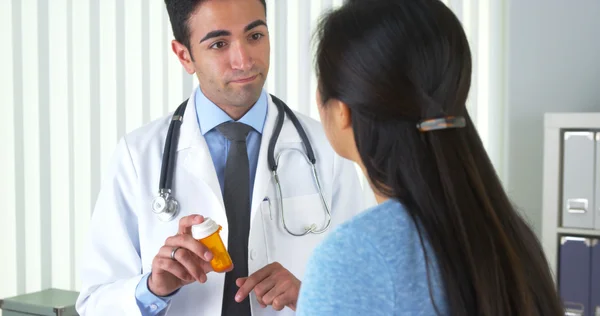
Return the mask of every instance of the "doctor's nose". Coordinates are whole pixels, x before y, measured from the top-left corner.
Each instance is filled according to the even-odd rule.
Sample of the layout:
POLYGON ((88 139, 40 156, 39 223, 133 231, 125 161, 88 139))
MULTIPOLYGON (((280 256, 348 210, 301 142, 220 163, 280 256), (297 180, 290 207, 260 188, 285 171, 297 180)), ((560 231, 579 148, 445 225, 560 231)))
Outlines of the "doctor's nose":
POLYGON ((253 59, 250 55, 249 47, 246 45, 241 43, 232 47, 230 51, 231 55, 230 56, 231 67, 235 70, 248 71, 253 67, 254 63, 253 59))

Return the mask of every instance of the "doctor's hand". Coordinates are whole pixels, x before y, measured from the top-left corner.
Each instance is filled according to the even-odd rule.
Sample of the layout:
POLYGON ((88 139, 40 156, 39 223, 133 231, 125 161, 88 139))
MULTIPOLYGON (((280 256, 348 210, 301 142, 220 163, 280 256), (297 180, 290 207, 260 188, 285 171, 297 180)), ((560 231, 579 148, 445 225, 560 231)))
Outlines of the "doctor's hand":
POLYGON ((270 304, 275 310, 280 311, 286 306, 295 311, 301 283, 294 275, 277 262, 274 262, 257 271, 246 278, 240 278, 235 282, 240 288, 237 293, 235 298, 238 303, 246 298, 253 289, 258 301, 263 308, 270 304))
POLYGON ((153 260, 152 265, 152 271, 148 281, 148 287, 151 292, 158 296, 167 296, 174 292, 183 286, 197 281, 201 283, 205 283, 207 279, 206 274, 213 270, 210 264, 213 255, 206 247, 192 237, 191 232, 191 227, 204 221, 203 216, 197 215, 192 215, 181 218, 179 222, 179 230, 177 235, 167 238, 163 247, 161 247, 158 253, 153 260), (173 252, 177 247, 177 249, 172 260, 171 256, 173 252))

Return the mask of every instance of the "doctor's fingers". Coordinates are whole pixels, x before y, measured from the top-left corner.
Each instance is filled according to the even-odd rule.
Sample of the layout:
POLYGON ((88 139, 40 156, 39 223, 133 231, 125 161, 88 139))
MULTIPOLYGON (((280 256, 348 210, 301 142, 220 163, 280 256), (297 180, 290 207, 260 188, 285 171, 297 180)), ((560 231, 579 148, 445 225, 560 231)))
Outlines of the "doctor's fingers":
POLYGON ((191 227, 194 225, 200 224, 204 221, 204 217, 200 215, 190 215, 188 216, 182 217, 179 222, 179 228, 178 233, 181 234, 191 234, 191 227))
MULTIPOLYGON (((263 296, 269 292, 276 286, 277 282, 274 278, 266 278, 254 287, 254 292, 259 300, 260 301, 262 301, 263 296)), ((269 305, 269 303, 263 301, 263 303, 267 303, 264 305, 269 305)))
POLYGON ((262 302, 267 305, 271 305, 274 309, 278 311, 282 310, 285 306, 289 306, 291 309, 295 310, 295 306, 298 295, 298 291, 296 287, 291 280, 287 280, 280 283, 276 284, 269 292, 262 296, 262 302))
MULTIPOLYGON (((249 276, 243 280, 236 280, 236 284, 240 287, 235 297, 236 301, 240 302, 247 297, 252 290, 256 290, 257 285, 261 284, 263 281, 268 280, 262 288, 264 288, 264 292, 263 294, 270 290, 270 288, 274 286, 278 279, 284 275, 282 272, 287 271, 279 263, 275 262, 260 269, 249 276)), ((262 290, 259 288, 259 292, 262 290)))
MULTIPOLYGON (((213 256, 209 249, 200 242, 194 239, 191 235, 185 234, 181 234, 169 237, 165 242, 165 246, 169 246, 172 251, 175 247, 179 247, 184 248, 190 251, 198 257, 206 261, 210 261, 213 257, 213 256)), ((170 251, 168 256, 170 258, 170 251)))
POLYGON ((253 288, 253 290, 256 295, 257 300, 262 307, 267 307, 265 306, 270 305, 271 302, 264 301, 263 296, 267 293, 268 293, 277 285, 277 281, 276 279, 271 277, 267 277, 267 278, 263 280, 253 288))
MULTIPOLYGON (((186 271, 194 279, 201 283, 205 283, 207 279, 206 274, 212 270, 210 263, 204 260, 185 248, 181 248, 176 251, 174 257, 175 261, 171 259, 172 247, 164 246, 160 249, 158 257, 159 256, 164 259, 179 263, 186 271)), ((185 281, 187 279, 181 279, 185 281)))
POLYGON ((160 279, 160 276, 166 273, 170 274, 176 278, 183 281, 185 283, 193 282, 195 278, 190 275, 187 270, 183 265, 176 261, 174 261, 169 258, 160 257, 156 256, 154 260, 152 269, 153 279, 160 279))

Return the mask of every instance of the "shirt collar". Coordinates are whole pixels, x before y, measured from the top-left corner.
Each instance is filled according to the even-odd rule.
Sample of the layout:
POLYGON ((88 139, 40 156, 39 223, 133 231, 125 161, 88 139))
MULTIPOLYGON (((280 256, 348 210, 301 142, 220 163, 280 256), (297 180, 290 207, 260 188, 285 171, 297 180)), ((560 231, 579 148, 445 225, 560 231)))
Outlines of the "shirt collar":
MULTIPOLYGON (((231 117, 206 97, 198 86, 195 93, 195 105, 198 117, 198 121, 202 135, 204 135, 219 125, 226 122, 233 121, 231 117)), ((259 133, 262 134, 263 129, 267 114, 268 104, 267 93, 263 90, 258 100, 251 108, 238 122, 243 123, 250 126, 259 133)))

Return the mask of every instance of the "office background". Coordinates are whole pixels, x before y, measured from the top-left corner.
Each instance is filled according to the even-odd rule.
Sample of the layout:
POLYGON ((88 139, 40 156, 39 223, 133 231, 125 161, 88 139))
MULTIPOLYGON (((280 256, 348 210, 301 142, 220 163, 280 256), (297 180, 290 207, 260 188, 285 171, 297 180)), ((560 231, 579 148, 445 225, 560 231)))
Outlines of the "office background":
MULTIPOLYGON (((0 0, 0 104, 3 121, 0 125, 1 154, 0 199, 4 204, 0 211, 0 298, 50 288, 78 290, 80 258, 89 226, 88 221, 108 160, 120 136, 170 111, 193 90, 196 80, 184 71, 170 49, 171 31, 162 0, 0 0)), ((473 50, 474 66, 473 88, 469 101, 469 108, 491 157, 510 195, 539 233, 541 223, 542 129, 543 113, 550 111, 597 111, 600 104, 600 22, 600 0, 563 1, 559 0, 445 0, 463 22, 473 50)), ((316 84, 313 71, 310 38, 318 17, 324 10, 341 5, 344 0, 268 0, 268 23, 270 27, 272 60, 266 88, 288 102, 291 107, 318 119, 314 95, 316 84)))

